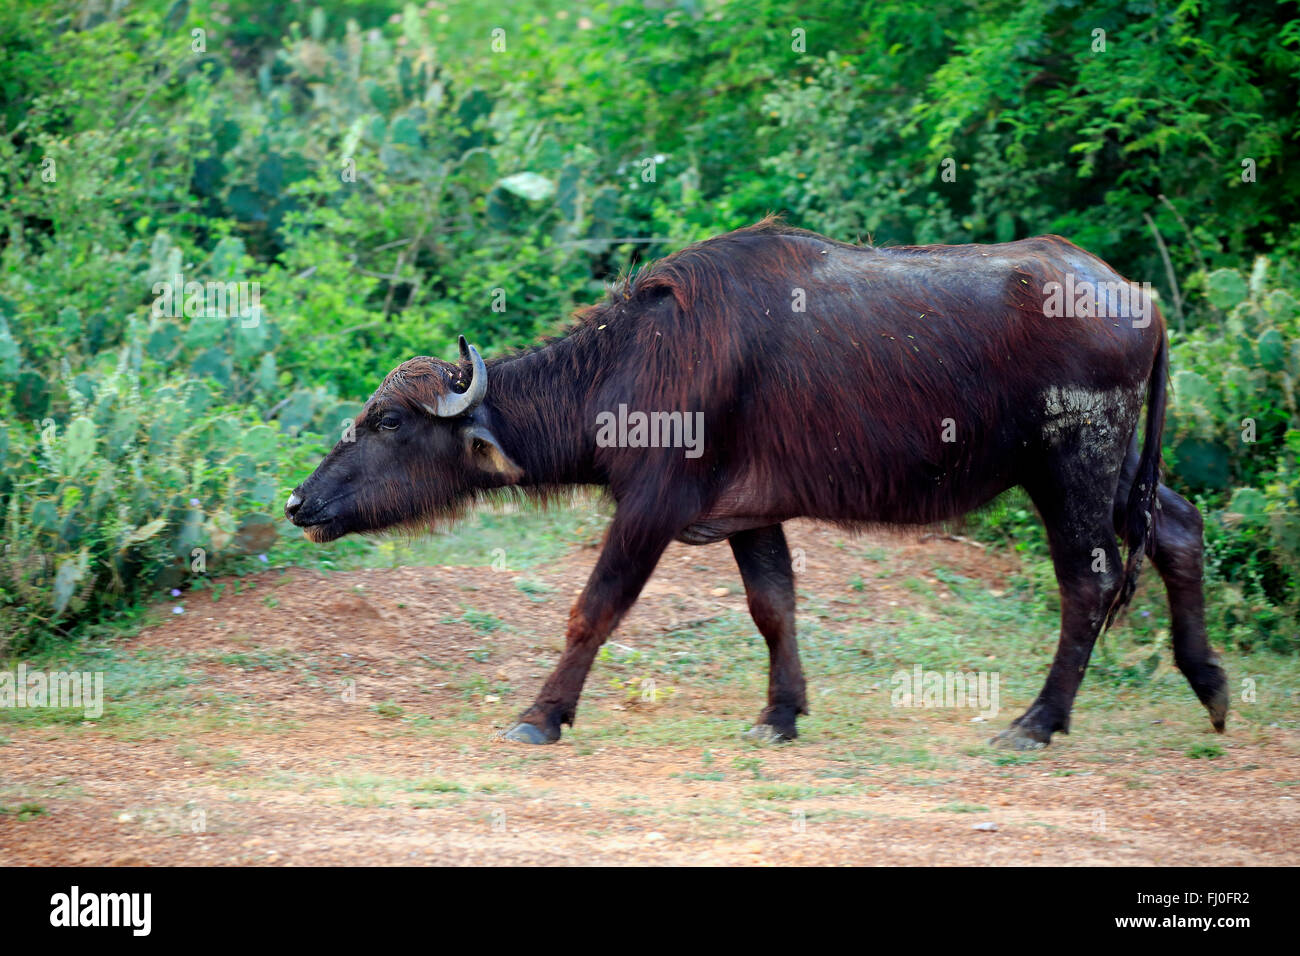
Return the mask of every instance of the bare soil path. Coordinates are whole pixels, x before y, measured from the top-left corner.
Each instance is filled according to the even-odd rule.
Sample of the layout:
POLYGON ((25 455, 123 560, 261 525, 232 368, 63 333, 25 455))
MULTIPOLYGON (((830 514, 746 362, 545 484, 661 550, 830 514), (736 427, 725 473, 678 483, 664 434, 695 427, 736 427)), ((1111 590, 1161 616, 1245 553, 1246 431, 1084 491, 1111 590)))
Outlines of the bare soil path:
MULTIPOLYGON (((1085 681, 1072 733, 1038 755, 1003 754, 985 744, 1033 695, 1051 651, 1051 634, 1036 635, 1032 653, 991 664, 1007 676, 1002 713, 987 722, 968 709, 907 709, 890 706, 891 626, 937 619, 976 589, 997 598, 1016 566, 1011 559, 941 536, 863 537, 846 546, 839 531, 798 523, 788 529, 792 546, 805 549, 800 625, 813 619, 806 650, 813 708, 797 744, 759 748, 738 737, 762 706, 766 655, 744 612, 744 598, 727 547, 673 548, 591 677, 576 726, 555 747, 535 748, 495 741, 558 657, 568 606, 595 560, 590 548, 522 572, 432 566, 340 572, 271 571, 212 597, 193 593, 178 614, 120 646, 103 719, 0 726, 0 864, 881 864, 1233 864, 1300 864, 1300 736, 1293 727, 1234 712, 1226 737, 1214 736, 1189 690, 1169 677, 1169 701, 1140 688, 1120 695, 1085 681), (113 693, 134 678, 137 691, 113 693)), ((972 667, 1000 637, 989 633, 956 641, 972 667)))

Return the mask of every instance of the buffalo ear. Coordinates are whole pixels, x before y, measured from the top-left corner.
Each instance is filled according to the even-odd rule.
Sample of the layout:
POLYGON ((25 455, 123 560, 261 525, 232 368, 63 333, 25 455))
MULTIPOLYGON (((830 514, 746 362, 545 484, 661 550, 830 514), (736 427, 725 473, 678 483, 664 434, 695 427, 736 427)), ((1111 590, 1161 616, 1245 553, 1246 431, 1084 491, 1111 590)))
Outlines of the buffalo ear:
POLYGON ((503 450, 495 437, 488 428, 480 424, 473 424, 464 429, 464 439, 471 459, 480 470, 499 476, 508 484, 512 484, 523 478, 523 471, 503 450))

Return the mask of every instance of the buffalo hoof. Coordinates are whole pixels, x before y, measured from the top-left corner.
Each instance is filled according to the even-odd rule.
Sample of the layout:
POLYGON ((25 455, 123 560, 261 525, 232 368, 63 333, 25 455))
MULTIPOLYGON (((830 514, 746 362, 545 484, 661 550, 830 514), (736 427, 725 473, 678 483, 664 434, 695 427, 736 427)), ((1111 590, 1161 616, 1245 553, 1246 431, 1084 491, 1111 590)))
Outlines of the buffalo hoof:
POLYGON ((793 741, 797 735, 793 730, 784 731, 770 724, 757 724, 741 734, 744 740, 761 745, 767 745, 793 741))
POLYGON ((503 739, 523 743, 539 745, 556 743, 560 735, 550 736, 540 728, 533 724, 525 722, 521 722, 500 735, 503 739))
POLYGON ((1207 660, 1194 664, 1183 661, 1177 662, 1179 668, 1189 680, 1199 699, 1208 712, 1213 728, 1219 733, 1225 733, 1227 716, 1230 708, 1230 690, 1227 677, 1218 661, 1217 656, 1213 655, 1207 660))
POLYGON ((1013 726, 998 734, 990 740, 990 744, 996 747, 1021 751, 1037 750, 1045 748, 1050 742, 1050 732, 1039 730, 1035 728, 1022 726, 1013 726))
POLYGON ((1210 700, 1205 703, 1206 708, 1209 713, 1212 725, 1215 731, 1221 734, 1226 732, 1226 720, 1230 702, 1228 689, 1226 683, 1216 689, 1210 700))

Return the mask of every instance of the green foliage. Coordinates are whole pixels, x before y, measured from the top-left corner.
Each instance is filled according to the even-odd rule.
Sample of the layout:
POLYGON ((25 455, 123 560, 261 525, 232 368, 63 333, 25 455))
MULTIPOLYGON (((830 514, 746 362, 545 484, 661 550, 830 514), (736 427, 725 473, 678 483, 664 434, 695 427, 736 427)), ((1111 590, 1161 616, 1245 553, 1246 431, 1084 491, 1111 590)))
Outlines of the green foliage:
POLYGON ((1197 501, 1206 516, 1207 563, 1212 578, 1222 582, 1209 605, 1225 638, 1246 648, 1261 645, 1292 651, 1298 645, 1292 623, 1300 596, 1300 413, 1294 387, 1300 375, 1300 275, 1288 264, 1274 265, 1261 256, 1248 276, 1223 268, 1205 277, 1208 302, 1225 313, 1221 323, 1206 319, 1188 336, 1174 336, 1171 362, 1175 372, 1165 436, 1165 455, 1171 483, 1197 501))
POLYGON ((138 338, 123 347, 117 362, 94 375, 93 397, 86 397, 69 374, 53 389, 53 404, 67 409, 66 423, 46 417, 35 434, 13 426, 3 429, 4 511, 0 516, 0 632, 15 643, 56 630, 83 613, 103 613, 133 598, 144 587, 178 587, 187 577, 231 556, 266 551, 277 535, 269 516, 280 496, 276 472, 282 455, 280 431, 261 422, 250 408, 220 403, 220 391, 209 381, 179 376, 145 387, 130 358, 142 352, 138 338))
MULTIPOLYGON (((187 554, 202 546, 212 568, 234 569, 250 544, 278 559, 298 557, 277 507, 387 370, 415 353, 451 357, 462 331, 486 352, 529 342, 560 327, 619 273, 688 242, 781 210, 799 226, 887 243, 993 241, 1057 231, 1188 304, 1174 352, 1175 395, 1166 451, 1178 481, 1200 495, 1212 515, 1208 535, 1239 639, 1285 646, 1250 623, 1295 607, 1297 449, 1291 387, 1298 368, 1293 261, 1300 182, 1283 174, 1299 119, 1300 25, 1291 2, 1246 9, 1225 0, 1160 6, 1122 0, 855 4, 844 0, 571 4, 556 0, 507 0, 492 6, 352 0, 270 6, 245 0, 154 0, 123 4, 15 0, 0 7, 0 482, 0 633, 17 647, 195 579, 187 554), (176 290, 180 308, 159 307, 159 295, 175 279, 259 292, 256 312, 176 290), (1262 253, 1276 264, 1246 278, 1235 267, 1262 253), (1248 447, 1234 438, 1244 417, 1256 420, 1259 439, 1248 447), (1152 229, 1166 242, 1173 269, 1166 269, 1152 229)), ((980 534, 1042 548, 1030 507, 1017 496, 976 519, 980 534)))

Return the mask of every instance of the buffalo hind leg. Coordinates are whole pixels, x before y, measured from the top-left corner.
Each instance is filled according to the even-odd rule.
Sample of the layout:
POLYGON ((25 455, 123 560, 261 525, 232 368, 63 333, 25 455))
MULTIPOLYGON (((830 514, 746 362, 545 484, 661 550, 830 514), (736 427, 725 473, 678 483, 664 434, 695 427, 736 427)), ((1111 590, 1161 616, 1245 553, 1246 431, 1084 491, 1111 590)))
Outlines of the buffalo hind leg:
POLYGON ((1156 548, 1152 559, 1166 586, 1171 612, 1171 636, 1176 664, 1208 711, 1213 727, 1220 733, 1224 732, 1229 704, 1228 679, 1208 641, 1204 620, 1203 571, 1203 521, 1197 507, 1162 484, 1158 490, 1159 512, 1156 525, 1156 548))
POLYGON ((749 610, 768 647, 770 664, 767 706, 760 715, 757 723, 745 736, 765 741, 792 740, 797 737, 796 720, 798 715, 807 713, 805 684, 796 641, 794 580, 790 556, 781 524, 738 532, 729 539, 745 587, 749 610))
MULTIPOLYGON (((1213 726, 1221 734, 1224 730, 1230 702, 1227 677, 1208 641, 1204 618, 1203 569, 1203 520, 1198 508, 1162 483, 1158 488, 1158 506, 1152 562, 1165 583, 1171 615, 1171 638, 1175 662, 1208 712, 1213 726)), ((1115 525, 1118 533, 1123 527, 1130 470, 1127 466, 1116 500, 1115 525)))
POLYGON ((1073 482, 1044 494, 1030 493, 1044 518, 1061 599, 1061 631, 1058 647, 1044 687, 1029 709, 993 740, 995 744, 1021 750, 1042 748, 1050 743, 1052 733, 1068 733, 1071 710, 1094 645, 1122 581, 1123 569, 1111 522, 1111 500, 1083 482, 1073 482))
MULTIPOLYGON (((1162 483, 1157 490, 1158 507, 1155 525, 1155 544, 1152 560, 1166 587, 1171 617, 1171 638, 1175 662, 1208 712, 1215 731, 1224 732, 1229 702, 1228 680, 1208 642, 1204 619, 1203 568, 1203 520, 1198 508, 1162 483)), ((1122 469, 1114 503, 1113 518, 1117 534, 1122 534, 1130 486, 1138 467, 1139 453, 1135 434, 1122 469)))
POLYGON ((619 508, 611 523, 601 555, 583 591, 571 611, 564 653, 532 705, 518 717, 518 723, 502 735, 509 740, 534 744, 554 743, 561 737, 561 724, 573 724, 582 687, 598 650, 634 602, 678 528, 664 521, 634 520, 628 516, 655 513, 647 508, 619 508))

